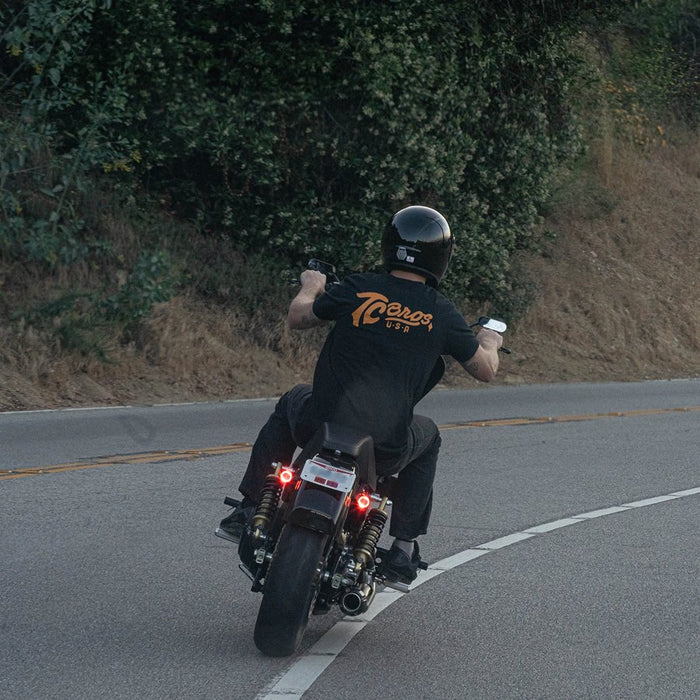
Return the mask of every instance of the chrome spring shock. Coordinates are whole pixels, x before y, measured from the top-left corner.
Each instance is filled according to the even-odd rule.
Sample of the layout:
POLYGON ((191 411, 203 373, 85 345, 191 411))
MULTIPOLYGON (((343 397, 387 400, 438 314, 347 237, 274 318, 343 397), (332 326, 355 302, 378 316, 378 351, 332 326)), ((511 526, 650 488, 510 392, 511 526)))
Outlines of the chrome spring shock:
POLYGON ((375 560, 376 548, 388 517, 385 510, 388 498, 383 498, 379 506, 368 513, 359 536, 357 545, 354 550, 354 555, 358 565, 366 565, 375 560))

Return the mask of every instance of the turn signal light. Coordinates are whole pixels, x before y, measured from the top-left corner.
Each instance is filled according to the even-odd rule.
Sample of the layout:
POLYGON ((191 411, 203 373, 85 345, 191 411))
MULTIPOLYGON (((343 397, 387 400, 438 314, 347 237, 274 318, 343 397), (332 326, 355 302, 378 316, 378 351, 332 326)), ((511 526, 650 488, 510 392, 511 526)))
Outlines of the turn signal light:
POLYGON ((371 503, 371 499, 369 495, 365 493, 362 493, 357 496, 356 500, 356 504, 359 510, 363 510, 367 509, 371 503))
POLYGON ((289 468, 284 468, 280 470, 278 477, 280 482, 284 485, 289 484, 294 478, 294 471, 289 468))

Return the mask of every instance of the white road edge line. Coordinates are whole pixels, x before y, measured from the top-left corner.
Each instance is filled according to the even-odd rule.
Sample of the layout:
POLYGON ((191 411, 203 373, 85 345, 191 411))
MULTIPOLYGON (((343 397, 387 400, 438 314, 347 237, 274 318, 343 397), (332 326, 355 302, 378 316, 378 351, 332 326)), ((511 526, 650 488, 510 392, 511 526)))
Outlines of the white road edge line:
POLYGON ((219 404, 254 403, 270 402, 277 401, 279 397, 256 397, 258 398, 236 399, 226 399, 218 401, 202 401, 180 402, 161 403, 133 405, 129 404, 86 406, 67 407, 44 409, 33 409, 0 411, 0 416, 21 414, 64 413, 86 411, 101 411, 131 409, 146 409, 170 407, 178 407, 219 404))
MULTIPOLYGON (((406 594, 386 588, 377 593, 370 609, 365 614, 355 617, 345 616, 320 638, 312 648, 283 673, 270 689, 257 696, 255 700, 300 700, 303 695, 358 633, 376 616, 406 594)), ((485 543, 450 556, 430 565, 408 589, 413 590, 435 577, 482 556, 541 534, 545 534, 567 526, 614 514, 694 495, 700 495, 700 486, 673 493, 600 509, 537 525, 485 543)))

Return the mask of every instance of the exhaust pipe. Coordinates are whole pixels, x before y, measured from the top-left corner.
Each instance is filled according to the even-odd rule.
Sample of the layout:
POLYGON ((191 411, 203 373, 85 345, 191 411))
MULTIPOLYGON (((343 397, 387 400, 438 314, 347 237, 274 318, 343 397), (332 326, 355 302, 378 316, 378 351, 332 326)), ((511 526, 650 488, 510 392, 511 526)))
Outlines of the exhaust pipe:
POLYGON ((343 595, 340 602, 340 607, 343 612, 350 616, 356 616, 366 612, 374 598, 375 594, 375 585, 373 582, 371 585, 365 584, 352 589, 343 595))

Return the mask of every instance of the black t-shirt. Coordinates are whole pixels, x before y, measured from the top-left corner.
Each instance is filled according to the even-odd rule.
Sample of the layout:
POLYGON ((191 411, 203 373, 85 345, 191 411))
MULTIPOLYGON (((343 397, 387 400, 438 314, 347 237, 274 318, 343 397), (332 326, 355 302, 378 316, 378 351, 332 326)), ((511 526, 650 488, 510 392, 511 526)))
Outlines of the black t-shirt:
POLYGON ((391 459, 404 451, 415 404, 424 396, 433 370, 443 355, 450 355, 461 363, 471 359, 478 347, 477 338, 453 303, 430 286, 386 274, 363 273, 349 276, 316 299, 312 310, 319 319, 336 321, 319 356, 314 376, 313 393, 314 412, 318 421, 335 421, 372 436, 378 459, 391 459))

